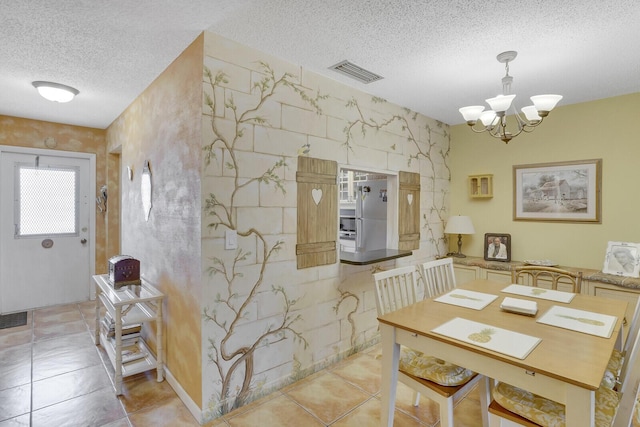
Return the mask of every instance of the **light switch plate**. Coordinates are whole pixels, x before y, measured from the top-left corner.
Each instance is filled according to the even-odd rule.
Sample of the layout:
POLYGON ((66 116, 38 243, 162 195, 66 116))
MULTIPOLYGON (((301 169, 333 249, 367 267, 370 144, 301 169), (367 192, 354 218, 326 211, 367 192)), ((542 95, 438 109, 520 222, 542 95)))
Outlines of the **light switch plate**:
POLYGON ((226 230, 225 235, 225 248, 226 250, 230 250, 237 249, 237 231, 235 230, 226 230))

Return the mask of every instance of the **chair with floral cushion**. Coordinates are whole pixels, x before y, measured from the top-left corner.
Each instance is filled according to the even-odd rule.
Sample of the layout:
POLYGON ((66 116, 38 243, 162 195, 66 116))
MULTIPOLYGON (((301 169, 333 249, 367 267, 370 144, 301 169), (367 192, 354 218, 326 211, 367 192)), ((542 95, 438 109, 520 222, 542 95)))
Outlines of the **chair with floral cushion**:
MULTIPOLYGON (((503 419, 527 427, 565 427, 565 406, 517 387, 501 382, 496 385, 493 390, 493 400, 489 406, 491 427, 500 427, 503 419)), ((630 426, 635 415, 640 379, 640 334, 626 338, 632 342, 629 354, 624 359, 622 370, 621 383, 612 388, 602 383, 595 393, 595 427, 626 427, 630 426)))
MULTIPOLYGON (((482 388, 480 392, 484 426, 488 425, 487 407, 489 386, 486 377, 477 374, 467 369, 409 348, 402 346, 400 353, 398 380, 414 390, 414 407, 419 404, 419 393, 438 403, 440 414, 440 427, 450 427, 454 425, 453 416, 454 398, 465 395, 473 386, 479 383, 482 388)), ((374 274, 377 310, 380 316, 412 304, 418 301, 419 292, 417 283, 418 273, 414 266, 408 266, 380 272, 374 274)), ((424 297, 431 297, 427 291, 424 297)))
POLYGON ((536 287, 544 283, 550 286, 554 290, 558 290, 558 284, 562 284, 569 288, 572 293, 580 293, 581 289, 582 276, 582 272, 574 272, 554 267, 538 266, 518 266, 512 268, 511 275, 512 284, 527 284, 536 287))
POLYGON ((420 265, 420 272, 424 283, 428 293, 431 297, 435 297, 445 293, 455 288, 456 288, 456 281, 452 258, 444 258, 425 262, 420 265))

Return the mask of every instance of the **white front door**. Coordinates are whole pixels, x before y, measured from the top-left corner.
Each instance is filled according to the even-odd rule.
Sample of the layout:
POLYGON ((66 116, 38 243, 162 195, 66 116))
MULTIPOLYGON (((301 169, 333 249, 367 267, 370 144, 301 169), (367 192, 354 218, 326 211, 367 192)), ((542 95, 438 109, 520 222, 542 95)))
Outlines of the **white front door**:
POLYGON ((94 269, 95 243, 95 210, 91 190, 95 185, 95 155, 91 154, 8 147, 0 147, 0 313, 8 313, 38 307, 89 300, 90 280, 94 269))

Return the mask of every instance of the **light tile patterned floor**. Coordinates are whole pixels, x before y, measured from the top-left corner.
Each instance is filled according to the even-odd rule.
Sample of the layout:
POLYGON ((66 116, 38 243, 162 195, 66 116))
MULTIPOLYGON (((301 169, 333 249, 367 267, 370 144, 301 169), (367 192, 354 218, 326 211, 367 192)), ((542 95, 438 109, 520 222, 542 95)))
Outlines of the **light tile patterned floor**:
MULTIPOLYGON (((157 384, 154 371, 126 378, 123 387, 123 395, 116 397, 111 382, 113 370, 101 349, 93 344, 92 334, 95 323, 95 302, 86 302, 31 311, 25 326, 0 330, 0 427, 33 426, 69 426, 150 427, 199 425, 166 381, 157 384)), ((300 426, 315 427, 378 426, 380 413, 380 349, 376 346, 206 424, 210 427, 300 426)), ((412 390, 399 383, 394 426, 439 426, 437 405, 423 397, 418 407, 411 406, 412 390)), ((456 405, 454 414, 457 427, 475 427, 480 425, 480 409, 478 392, 473 390, 456 405)))

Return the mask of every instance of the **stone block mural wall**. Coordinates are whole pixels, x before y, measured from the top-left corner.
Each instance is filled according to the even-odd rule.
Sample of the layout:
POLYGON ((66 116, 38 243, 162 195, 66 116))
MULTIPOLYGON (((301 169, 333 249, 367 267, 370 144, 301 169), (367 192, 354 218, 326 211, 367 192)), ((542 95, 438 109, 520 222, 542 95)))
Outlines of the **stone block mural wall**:
POLYGON ((296 171, 298 155, 336 161, 341 166, 396 175, 400 170, 421 173, 421 248, 396 264, 416 263, 446 253, 443 221, 448 217, 449 167, 449 126, 293 65, 209 33, 205 33, 203 79, 202 248, 202 356, 203 420, 214 418, 324 367, 377 341, 378 337, 372 270, 397 266, 394 261, 359 267, 339 263, 298 270, 296 266, 296 171), (237 234, 237 248, 225 250, 225 238, 229 232, 237 234))

